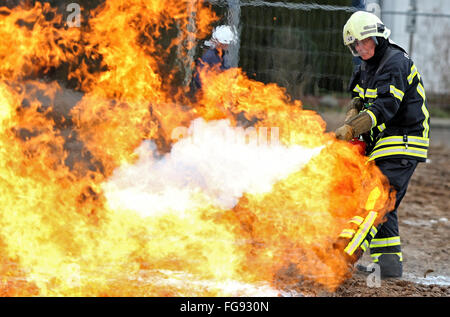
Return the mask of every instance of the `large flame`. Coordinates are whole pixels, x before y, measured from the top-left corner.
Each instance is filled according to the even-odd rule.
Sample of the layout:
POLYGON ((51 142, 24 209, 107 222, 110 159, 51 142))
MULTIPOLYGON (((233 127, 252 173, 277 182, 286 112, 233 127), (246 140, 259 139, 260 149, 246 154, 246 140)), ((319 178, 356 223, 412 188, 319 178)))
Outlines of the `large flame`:
POLYGON ((333 290, 348 277, 348 258, 333 243, 354 215, 365 216, 371 209, 379 212, 377 224, 392 205, 392 196, 384 178, 377 168, 348 144, 335 140, 333 135, 325 133, 325 124, 317 113, 302 109, 301 101, 291 101, 280 87, 250 80, 239 68, 220 72, 216 69, 204 69, 201 74, 204 89, 193 98, 186 97, 187 89, 177 83, 181 64, 167 65, 174 52, 184 59, 192 45, 191 40, 205 38, 217 17, 202 1, 148 0, 106 1, 90 13, 91 19, 80 28, 67 27, 57 10, 39 2, 33 7, 0 8, 0 192, 0 273, 0 293, 5 296, 156 296, 274 295, 290 280, 306 279, 333 290), (50 77, 66 73, 64 84, 76 88, 72 92, 50 77), (195 14, 196 28, 190 28, 189 20, 195 14), (289 279, 279 274, 290 271, 289 279), (378 195, 369 197, 375 189, 378 195))

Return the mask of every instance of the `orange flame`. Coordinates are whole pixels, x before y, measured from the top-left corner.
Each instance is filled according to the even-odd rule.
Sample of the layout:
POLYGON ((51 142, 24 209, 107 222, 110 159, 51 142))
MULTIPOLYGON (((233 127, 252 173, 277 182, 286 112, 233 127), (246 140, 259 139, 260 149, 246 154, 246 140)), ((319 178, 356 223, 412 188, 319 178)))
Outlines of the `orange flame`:
POLYGON ((252 81, 238 68, 219 73, 216 69, 205 69, 201 74, 205 88, 197 94, 195 103, 185 96, 186 90, 178 84, 179 64, 167 65, 175 50, 182 57, 193 44, 186 39, 203 39, 211 30, 211 24, 219 18, 201 1, 149 0, 125 1, 108 1, 91 12, 91 19, 81 28, 68 28, 57 10, 39 2, 33 7, 0 8, 0 31, 3 37, 0 47, 0 201, 2 208, 0 215, 0 291, 3 296, 195 296, 235 295, 274 294, 274 287, 279 287, 279 272, 288 267, 295 267, 294 279, 301 276, 333 290, 346 278, 348 259, 333 244, 351 216, 368 214, 365 205, 372 189, 379 188, 380 194, 373 207, 379 214, 377 224, 392 205, 392 195, 380 171, 349 145, 335 140, 332 134, 325 133, 325 124, 317 113, 302 109, 301 101, 291 101, 279 86, 252 81), (215 142, 191 143, 199 129, 238 133, 247 137, 269 130, 277 144, 238 144, 214 138, 215 142), (48 78, 64 72, 68 75, 58 83, 48 78), (197 16, 195 32, 189 27, 189 16, 197 16), (258 162, 265 164, 258 170, 251 167, 258 162), (249 285, 255 286, 249 292, 242 291, 249 285), (71 92, 65 85, 75 87, 71 92))

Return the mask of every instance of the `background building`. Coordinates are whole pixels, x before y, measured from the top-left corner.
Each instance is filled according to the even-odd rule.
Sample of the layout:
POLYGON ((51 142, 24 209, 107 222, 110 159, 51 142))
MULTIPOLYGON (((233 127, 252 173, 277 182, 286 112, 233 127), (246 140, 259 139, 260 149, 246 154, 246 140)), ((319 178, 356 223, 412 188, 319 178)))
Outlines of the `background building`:
POLYGON ((425 84, 428 92, 433 93, 449 94, 450 87, 450 83, 448 71, 450 67, 450 2, 442 0, 418 1, 416 0, 399 0, 395 1, 380 1, 382 20, 392 28, 392 38, 399 44, 407 49, 425 79, 425 84), (405 11, 416 11, 417 15, 412 14, 408 15, 404 14, 405 11))

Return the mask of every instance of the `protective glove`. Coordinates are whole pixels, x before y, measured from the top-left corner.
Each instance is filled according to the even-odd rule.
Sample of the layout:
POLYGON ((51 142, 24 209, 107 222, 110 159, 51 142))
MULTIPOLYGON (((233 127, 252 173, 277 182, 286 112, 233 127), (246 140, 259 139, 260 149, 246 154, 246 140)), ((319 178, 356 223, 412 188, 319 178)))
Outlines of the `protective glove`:
POLYGON ((358 136, 362 134, 371 130, 374 124, 373 120, 372 122, 372 117, 366 112, 364 111, 359 113, 359 114, 345 122, 345 124, 351 126, 353 129, 353 137, 358 136))
POLYGON ((345 141, 349 141, 354 138, 354 132, 353 128, 349 125, 347 124, 345 124, 339 128, 335 131, 336 137, 337 139, 345 141))
POLYGON ((350 103, 346 106, 346 113, 345 120, 343 121, 347 121, 351 118, 355 116, 363 109, 364 103, 362 99, 358 97, 354 98, 353 98, 350 103))
POLYGON ((370 116, 367 112, 362 112, 357 115, 346 121, 344 125, 335 131, 336 138, 340 140, 349 141, 355 137, 367 132, 372 128, 373 124, 372 118, 370 116))

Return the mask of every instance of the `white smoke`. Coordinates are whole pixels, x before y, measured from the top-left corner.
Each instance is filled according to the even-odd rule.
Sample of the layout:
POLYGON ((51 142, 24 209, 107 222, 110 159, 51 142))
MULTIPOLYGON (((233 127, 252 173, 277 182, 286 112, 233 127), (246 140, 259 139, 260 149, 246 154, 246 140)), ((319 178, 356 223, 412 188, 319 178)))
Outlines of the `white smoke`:
POLYGON ((173 145, 171 152, 159 158, 153 141, 144 141, 136 151, 140 158, 136 164, 123 166, 117 169, 103 188, 110 207, 116 210, 133 210, 144 216, 150 216, 174 210, 179 213, 200 206, 206 202, 220 208, 229 209, 235 206, 244 193, 259 194, 270 192, 274 183, 301 169, 312 157, 320 152, 321 148, 309 149, 299 146, 288 147, 275 142, 259 142, 255 139, 249 139, 249 131, 231 126, 228 120, 205 122, 202 118, 193 121, 185 136, 173 145))

